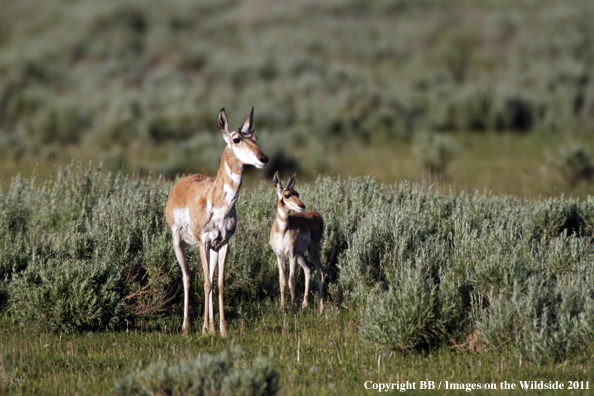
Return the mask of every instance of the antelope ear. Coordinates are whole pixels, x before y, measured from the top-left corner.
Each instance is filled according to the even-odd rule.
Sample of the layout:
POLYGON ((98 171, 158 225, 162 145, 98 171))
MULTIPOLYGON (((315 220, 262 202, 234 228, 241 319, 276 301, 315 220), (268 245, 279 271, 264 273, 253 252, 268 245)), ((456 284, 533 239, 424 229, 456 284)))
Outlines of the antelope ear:
POLYGON ((225 108, 223 107, 219 112, 217 121, 218 123, 218 127, 223 134, 226 141, 227 141, 227 136, 228 136, 230 132, 227 118, 225 112, 225 108))
POLYGON ((273 180, 278 197, 281 198, 282 196, 282 192, 283 188, 281 182, 280 183, 279 173, 280 172, 276 171, 273 177, 273 180))
POLYGON ((243 134, 247 134, 251 133, 252 129, 253 121, 253 116, 254 108, 252 107, 251 113, 245 121, 240 129, 240 132, 243 134))
POLYGON ((295 182, 296 176, 296 172, 290 179, 287 186, 287 189, 294 189, 295 182))

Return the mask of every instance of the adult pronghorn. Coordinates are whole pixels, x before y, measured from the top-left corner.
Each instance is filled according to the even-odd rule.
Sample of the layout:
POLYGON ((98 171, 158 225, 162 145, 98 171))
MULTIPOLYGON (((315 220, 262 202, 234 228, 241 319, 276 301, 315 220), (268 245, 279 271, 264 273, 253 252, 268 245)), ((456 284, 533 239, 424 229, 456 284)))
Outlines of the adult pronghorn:
POLYGON ((312 269, 317 269, 319 276, 319 294, 320 300, 319 311, 323 311, 324 275, 320 257, 320 242, 324 228, 323 218, 319 213, 312 211, 305 212, 305 205, 300 201, 298 192, 294 190, 296 174, 291 177, 286 188, 282 187, 277 171, 273 178, 277 194, 277 214, 272 226, 270 236, 270 244, 276 255, 279 269, 279 279, 281 295, 281 309, 284 309, 284 293, 286 284, 285 273, 285 260, 288 256, 290 266, 289 283, 292 309, 295 310, 295 275, 296 261, 305 271, 305 292, 301 309, 306 309, 308 305, 308 295, 312 269), (307 249, 312 259, 314 266, 305 258, 304 254, 307 249), (298 213, 289 214, 290 209, 298 213))
POLYGON ((186 244, 199 247, 204 276, 205 305, 203 331, 215 332, 212 293, 215 268, 218 263, 219 271, 218 278, 219 298, 220 332, 222 337, 226 337, 223 297, 224 272, 229 240, 235 231, 237 221, 235 207, 241 187, 244 165, 252 165, 262 169, 268 164, 268 157, 255 145, 256 137, 252 130, 253 108, 249 116, 237 132, 230 131, 224 108, 218 113, 218 126, 227 144, 222 155, 220 165, 216 179, 197 174, 181 178, 174 186, 167 201, 166 212, 167 221, 172 231, 174 249, 183 273, 184 299, 184 318, 182 332, 186 335, 189 331, 188 307, 189 303, 189 287, 190 279, 184 253, 186 244))

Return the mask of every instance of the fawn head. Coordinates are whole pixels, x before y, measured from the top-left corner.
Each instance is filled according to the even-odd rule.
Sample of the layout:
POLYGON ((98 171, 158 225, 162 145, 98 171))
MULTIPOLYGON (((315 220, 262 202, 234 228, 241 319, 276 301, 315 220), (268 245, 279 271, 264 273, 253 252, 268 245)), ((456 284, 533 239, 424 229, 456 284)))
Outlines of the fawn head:
POLYGON ((294 190, 296 175, 295 173, 290 179, 287 186, 283 188, 279 178, 278 170, 274 175, 273 180, 277 194, 278 200, 278 206, 282 206, 297 212, 301 212, 305 211, 305 205, 300 201, 298 192, 294 190))

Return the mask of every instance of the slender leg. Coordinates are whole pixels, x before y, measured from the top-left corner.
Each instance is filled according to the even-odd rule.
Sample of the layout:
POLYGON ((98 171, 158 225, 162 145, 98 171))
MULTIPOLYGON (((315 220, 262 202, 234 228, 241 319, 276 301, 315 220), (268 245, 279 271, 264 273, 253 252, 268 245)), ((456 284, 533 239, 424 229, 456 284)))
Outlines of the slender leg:
POLYGON ((171 227, 173 239, 174 250, 182 271, 182 279, 184 291, 184 317, 182 329, 182 334, 185 335, 189 334, 190 327, 189 320, 189 294, 190 280, 188 267, 185 258, 185 242, 182 240, 177 227, 171 227))
POLYGON ((295 312, 295 274, 296 262, 297 260, 296 256, 290 256, 289 259, 289 268, 290 272, 289 277, 289 286, 291 293, 291 304, 293 312, 295 312))
POLYGON ((280 255, 277 254, 277 260, 279 271, 280 298, 280 306, 281 310, 284 310, 285 295, 286 279, 285 273, 286 265, 286 261, 284 256, 280 255))
POLYGON ((309 288, 311 277, 311 265, 305 258, 302 254, 297 255, 297 259, 301 267, 303 268, 305 276, 305 288, 303 300, 302 305, 302 309, 305 310, 308 308, 308 300, 309 288))
POLYGON ((220 329, 221 337, 225 338, 227 337, 226 330, 226 324, 224 316, 224 301, 223 297, 224 285, 224 277, 225 265, 227 257, 228 248, 228 244, 226 244, 220 248, 218 254, 219 277, 218 281, 219 295, 219 309, 220 329))
POLYGON ((210 291, 208 295, 209 313, 209 330, 211 334, 215 334, 214 319, 213 288, 214 290, 214 274, 217 268, 219 253, 211 249, 209 252, 209 271, 210 291))
POLYGON ((200 243, 200 252, 204 278, 204 291, 205 301, 204 320, 202 330, 203 333, 208 330, 209 316, 209 295, 211 291, 212 285, 210 281, 209 260, 209 251, 203 243, 200 243))
POLYGON ((323 301, 325 297, 325 278, 323 268, 321 263, 320 256, 319 246, 310 245, 308 249, 314 265, 318 272, 319 296, 320 301, 319 312, 323 312, 324 307, 323 305, 323 301))

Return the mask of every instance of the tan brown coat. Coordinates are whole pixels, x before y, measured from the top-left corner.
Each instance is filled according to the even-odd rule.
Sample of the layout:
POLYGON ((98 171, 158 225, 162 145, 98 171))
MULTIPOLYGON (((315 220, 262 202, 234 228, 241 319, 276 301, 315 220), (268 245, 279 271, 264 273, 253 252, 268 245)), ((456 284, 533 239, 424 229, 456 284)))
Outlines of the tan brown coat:
POLYGON ((282 187, 277 172, 273 179, 277 193, 277 214, 272 226, 270 236, 270 245, 276 254, 279 271, 279 278, 281 297, 281 309, 284 309, 284 293, 286 285, 285 268, 287 257, 290 265, 289 284, 291 295, 292 310, 295 310, 295 269, 298 262, 305 272, 305 291, 301 309, 306 309, 308 305, 309 284, 313 270, 318 270, 319 298, 320 298, 319 311, 323 311, 324 283, 324 273, 320 258, 320 243, 324 228, 323 218, 319 213, 312 211, 305 212, 305 206, 299 199, 299 194, 293 189, 296 175, 291 178, 286 188, 282 187), (305 251, 309 252, 313 265, 304 256, 305 251), (297 211, 297 213, 289 214, 291 210, 297 211))
POLYGON ((252 130, 253 110, 240 129, 234 132, 230 132, 224 109, 218 115, 218 125, 227 144, 222 156, 216 179, 198 174, 181 178, 174 186, 169 196, 166 207, 166 218, 172 233, 174 249, 182 270, 182 278, 184 286, 184 320, 182 330, 184 335, 189 332, 189 290, 190 280, 188 268, 185 258, 185 244, 199 247, 204 276, 205 308, 203 329, 214 333, 213 291, 214 271, 218 267, 220 333, 222 337, 226 337, 226 329, 223 306, 224 271, 229 240, 235 231, 237 220, 235 206, 240 191, 244 166, 250 164, 262 169, 267 165, 268 159, 255 144, 256 138, 252 130))

